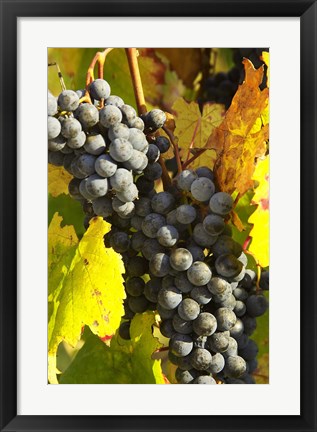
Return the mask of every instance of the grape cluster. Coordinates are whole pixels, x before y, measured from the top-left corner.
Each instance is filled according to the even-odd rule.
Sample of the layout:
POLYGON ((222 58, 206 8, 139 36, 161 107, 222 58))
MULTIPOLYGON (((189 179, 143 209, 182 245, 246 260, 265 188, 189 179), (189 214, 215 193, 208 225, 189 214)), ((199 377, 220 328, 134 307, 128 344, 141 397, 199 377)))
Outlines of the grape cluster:
POLYGON ((129 218, 135 213, 134 202, 144 191, 148 192, 154 188, 154 181, 161 177, 162 170, 158 161, 160 154, 167 151, 170 145, 169 140, 164 136, 153 137, 148 141, 144 131, 149 134, 154 132, 163 126, 166 117, 163 111, 155 109, 140 118, 133 107, 124 103, 120 97, 110 94, 110 86, 104 79, 97 79, 90 84, 89 91, 93 104, 87 103, 81 103, 81 99, 85 94, 85 90, 63 90, 57 99, 49 92, 48 97, 48 160, 51 164, 64 167, 73 177, 69 184, 69 192, 72 197, 83 202, 84 207, 88 210, 86 224, 93 215, 108 217, 118 214, 124 219, 129 218))
POLYGON ((122 255, 125 269, 124 279, 126 294, 124 305, 125 313, 118 334, 124 339, 130 339, 130 323, 134 315, 149 310, 157 311, 160 316, 160 332, 169 339, 169 360, 177 366, 175 379, 181 384, 254 383, 252 373, 256 368, 257 345, 250 337, 256 327, 256 318, 264 313, 269 305, 262 291, 268 289, 269 281, 268 273, 262 273, 260 286, 256 286, 256 274, 247 267, 247 259, 240 245, 233 240, 230 226, 226 223, 233 206, 233 200, 229 194, 219 191, 215 185, 213 172, 207 167, 185 170, 178 174, 169 188, 161 193, 155 190, 155 181, 161 178, 162 170, 159 160, 160 154, 169 150, 170 140, 156 132, 165 124, 165 114, 160 110, 154 109, 141 118, 137 116, 133 107, 125 104, 121 98, 110 94, 110 86, 105 80, 96 80, 88 87, 93 104, 80 101, 86 91, 64 90, 57 99, 48 93, 48 138, 49 162, 63 167, 74 176, 69 185, 69 195, 81 202, 86 216, 84 224, 88 227, 90 218, 100 215, 111 224, 111 230, 104 236, 104 244, 122 255))
MULTIPOLYGON (((243 82, 245 74, 243 63, 242 65, 243 58, 248 58, 253 64, 256 69, 257 69, 264 64, 260 57, 261 57, 263 51, 269 52, 267 48, 233 48, 233 61, 235 65, 232 69, 227 72, 220 72, 208 77, 203 84, 203 93, 200 103, 209 102, 224 104, 227 110, 231 104, 232 99, 237 90, 239 85, 243 82)), ((266 87, 266 74, 265 72, 261 87, 262 89, 266 87)))
MULTIPOLYGON (((264 313, 268 307, 266 298, 256 286, 255 273, 247 268, 247 259, 240 245, 232 239, 230 228, 224 221, 232 209, 233 201, 230 195, 217 191, 213 179, 213 172, 206 167, 200 167, 196 171, 185 170, 176 177, 172 190, 156 193, 152 188, 135 202, 135 214, 129 219, 115 218, 111 231, 105 236, 105 244, 122 254, 126 267, 125 282, 127 297, 125 304, 125 321, 120 325, 119 334, 128 340, 130 322, 135 314, 149 310, 157 310, 161 318, 160 332, 169 339, 169 360, 177 366, 176 379, 180 383, 214 384, 218 381, 225 383, 254 383, 251 373, 256 369, 257 345, 249 338, 256 327, 256 318, 264 313)), ((268 281, 263 272, 263 289, 268 289, 268 281)))

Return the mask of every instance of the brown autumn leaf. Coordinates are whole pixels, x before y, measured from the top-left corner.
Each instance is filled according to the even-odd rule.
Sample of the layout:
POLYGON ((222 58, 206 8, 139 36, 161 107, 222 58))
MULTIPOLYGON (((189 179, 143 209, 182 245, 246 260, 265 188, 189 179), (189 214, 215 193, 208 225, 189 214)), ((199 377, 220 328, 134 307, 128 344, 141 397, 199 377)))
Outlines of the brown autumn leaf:
POLYGON ((146 98, 146 101, 152 105, 156 105, 160 103, 163 93, 163 85, 165 82, 165 74, 167 67, 156 54, 155 49, 143 48, 142 49, 138 49, 139 55, 138 59, 140 68, 140 72, 142 80, 144 93, 146 98))
POLYGON ((217 158, 214 170, 218 184, 222 191, 230 193, 237 191, 242 195, 253 185, 252 177, 255 167, 255 159, 265 154, 269 131, 268 124, 264 125, 258 120, 261 116, 268 108, 269 92, 267 88, 262 91, 259 88, 263 78, 264 68, 254 69, 253 65, 248 59, 244 59, 245 75, 245 81, 239 87, 235 95, 222 123, 214 130, 207 141, 206 148, 213 149, 217 152, 217 158))

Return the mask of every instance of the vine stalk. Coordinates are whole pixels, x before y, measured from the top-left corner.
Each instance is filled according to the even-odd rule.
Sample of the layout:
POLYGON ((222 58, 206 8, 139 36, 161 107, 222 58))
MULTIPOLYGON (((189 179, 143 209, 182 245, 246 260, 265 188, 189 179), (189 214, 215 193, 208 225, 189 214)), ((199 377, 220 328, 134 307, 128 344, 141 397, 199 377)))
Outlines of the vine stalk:
POLYGON ((194 156, 193 156, 185 162, 182 166, 182 168, 183 170, 187 168, 188 164, 189 165, 195 160, 203 153, 207 150, 207 148, 203 148, 198 150, 197 151, 194 156))
MULTIPOLYGON (((135 97, 138 113, 140 116, 146 114, 147 110, 145 100, 140 71, 137 56, 138 58, 138 52, 136 48, 127 48, 125 49, 129 67, 135 97)), ((162 170, 162 182, 165 191, 171 184, 171 180, 168 173, 166 166, 162 157, 160 156, 159 160, 162 170)))
POLYGON ((165 126, 163 126, 163 129, 164 131, 168 136, 173 146, 175 158, 176 160, 178 172, 178 174, 182 172, 183 169, 182 168, 181 157, 180 159, 179 149, 177 144, 173 133, 165 126))
POLYGON ((133 86, 137 107, 138 113, 139 115, 146 114, 147 111, 146 106, 142 83, 138 62, 138 52, 136 48, 125 48, 127 57, 133 86))

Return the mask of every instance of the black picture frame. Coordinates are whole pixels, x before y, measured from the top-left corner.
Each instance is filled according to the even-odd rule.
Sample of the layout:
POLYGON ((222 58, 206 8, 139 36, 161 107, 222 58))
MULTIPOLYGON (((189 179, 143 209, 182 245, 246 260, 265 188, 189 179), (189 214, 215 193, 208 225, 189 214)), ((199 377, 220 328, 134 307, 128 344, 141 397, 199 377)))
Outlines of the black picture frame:
MULTIPOLYGON (((0 0, 1 28, 1 70, 0 107, 1 121, 0 170, 0 242, 1 319, 0 422, 1 431, 113 431, 146 430, 165 431, 188 430, 237 431, 316 431, 316 388, 316 354, 317 350, 316 325, 317 308, 316 299, 316 198, 317 192, 316 159, 317 155, 316 138, 316 98, 317 58, 316 53, 317 39, 316 28, 317 6, 316 1, 296 0, 218 0, 214 1, 192 0, 165 0, 145 1, 140 0, 84 1, 10 1, 0 0), (77 17, 114 16, 145 17, 149 16, 190 17, 206 16, 223 17, 300 17, 301 75, 301 171, 300 175, 301 207, 301 257, 300 261, 301 277, 301 333, 301 415, 291 416, 111 416, 29 416, 17 415, 17 348, 16 344, 17 324, 17 197, 17 145, 16 103, 17 37, 17 17, 49 17, 53 16, 77 17)), ((291 323, 282 321, 281 327, 277 331, 281 332, 281 344, 284 331, 291 331, 291 323)), ((292 347, 285 347, 285 359, 281 359, 281 375, 283 361, 290 361, 292 347)), ((280 308, 288 308, 287 301, 280 308)), ((290 262, 290 267, 299 264, 290 262)))

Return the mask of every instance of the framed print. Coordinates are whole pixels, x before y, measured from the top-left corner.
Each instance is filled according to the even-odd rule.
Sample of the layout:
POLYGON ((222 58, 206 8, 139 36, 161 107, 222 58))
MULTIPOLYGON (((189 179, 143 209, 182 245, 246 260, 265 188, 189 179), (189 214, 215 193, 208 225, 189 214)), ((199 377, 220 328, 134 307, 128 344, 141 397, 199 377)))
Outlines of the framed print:
POLYGON ((1 431, 66 430, 271 430, 316 431, 315 396, 316 392, 315 235, 316 57, 316 2, 267 2, 123 2, 2 2, 1 7, 1 312, 1 431), (188 384, 218 384, 199 388, 188 384), (42 143, 48 133, 48 150, 42 143))

